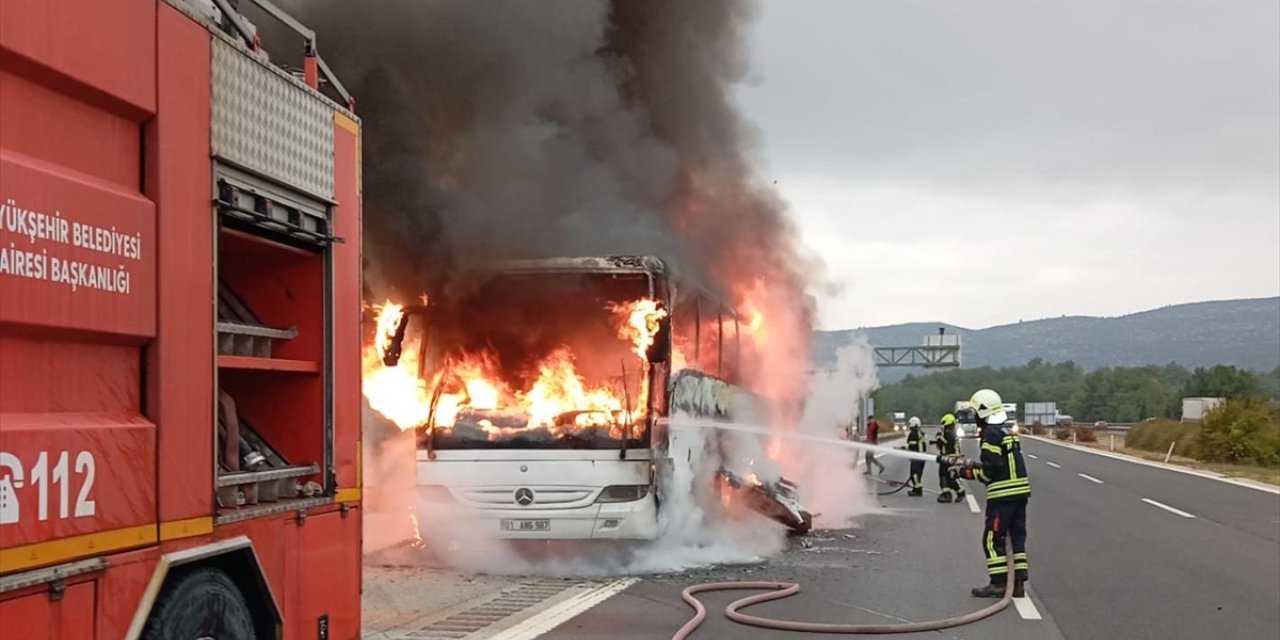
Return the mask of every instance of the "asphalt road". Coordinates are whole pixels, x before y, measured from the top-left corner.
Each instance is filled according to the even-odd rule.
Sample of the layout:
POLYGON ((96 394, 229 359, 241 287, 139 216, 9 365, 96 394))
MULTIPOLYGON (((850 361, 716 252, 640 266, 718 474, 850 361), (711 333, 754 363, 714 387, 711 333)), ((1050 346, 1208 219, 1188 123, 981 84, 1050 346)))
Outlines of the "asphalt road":
POLYGON ((1280 495, 1126 461, 1117 460, 1025 437, 1022 442, 1034 488, 1029 511, 1029 553, 1035 590, 1067 638, 1129 638, 1196 639, 1226 637, 1235 639, 1280 637, 1280 495))
MULTIPOLYGON (((618 595, 563 624, 544 637, 577 640, 608 638, 669 638, 693 613, 678 597, 683 587, 700 582, 755 580, 795 581, 802 585, 801 593, 788 600, 763 604, 749 609, 752 614, 818 622, 887 623, 940 619, 974 611, 993 602, 970 597, 968 589, 986 582, 985 565, 980 549, 982 517, 966 503, 942 504, 935 502, 936 468, 930 463, 925 476, 930 490, 923 499, 908 497, 905 492, 876 499, 882 508, 861 518, 856 529, 818 530, 806 538, 794 540, 785 552, 758 564, 715 567, 673 575, 648 576, 618 595)), ((1022 608, 1029 619, 1013 607, 977 624, 938 632, 878 637, 915 638, 1062 640, 1051 616, 1035 605, 1038 599, 1034 592, 1022 608)), ((813 638, 817 636, 739 626, 722 618, 723 606, 746 592, 707 594, 708 619, 692 638, 774 639, 813 638)), ((901 479, 908 475, 905 461, 881 458, 889 466, 883 478, 901 479)), ((886 489, 881 484, 866 489, 886 489)))
MULTIPOLYGON (((1082 452, 1027 438, 1023 441, 1034 489, 1029 510, 1030 601, 973 625, 937 633, 893 637, 1004 638, 1037 639, 1146 638, 1201 640, 1220 637, 1239 639, 1280 637, 1280 495, 1082 452)), ((617 638, 667 638, 691 613, 679 598, 680 589, 697 582, 729 580, 781 580, 802 582, 802 593, 788 600, 753 607, 751 613, 826 622, 883 622, 932 619, 964 613, 989 602, 969 598, 967 590, 985 580, 978 543, 982 519, 965 504, 937 504, 932 497, 910 498, 903 493, 878 499, 883 508, 862 518, 857 529, 817 532, 776 557, 754 565, 710 568, 676 575, 650 576, 543 636, 558 639, 617 638)), ((811 638, 816 636, 740 627, 725 620, 720 612, 739 593, 705 597, 709 619, 693 638, 811 638)), ((905 462, 889 460, 888 479, 905 475, 905 462)), ((976 441, 965 442, 966 453, 976 455, 976 441)), ((930 464, 925 476, 932 488, 934 467, 930 464)))

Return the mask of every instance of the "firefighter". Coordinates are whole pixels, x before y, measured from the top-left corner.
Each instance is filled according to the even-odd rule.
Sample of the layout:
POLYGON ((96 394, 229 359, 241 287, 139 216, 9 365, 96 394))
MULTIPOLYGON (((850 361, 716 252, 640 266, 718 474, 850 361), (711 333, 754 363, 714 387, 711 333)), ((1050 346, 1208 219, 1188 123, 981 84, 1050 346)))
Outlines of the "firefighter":
POLYGON ((987 503, 982 545, 987 564, 989 584, 972 589, 971 594, 977 597, 1002 597, 1007 581, 1006 536, 1011 540, 1015 564, 1014 597, 1025 597, 1024 583, 1028 580, 1028 563, 1026 551, 1026 510, 1031 490, 1018 436, 1008 428, 1000 396, 993 390, 981 389, 972 396, 971 405, 976 409, 982 432, 981 456, 979 460, 971 460, 958 456, 950 458, 938 457, 938 461, 948 460, 952 473, 967 479, 976 479, 987 486, 987 503))
MULTIPOLYGON (((927 443, 921 427, 921 420, 914 416, 909 419, 909 430, 907 436, 906 445, 900 448, 911 452, 925 453, 927 449, 927 443)), ((918 497, 923 495, 922 477, 925 466, 925 460, 910 459, 909 496, 918 497)))
POLYGON ((938 503, 963 502, 966 496, 966 490, 964 484, 954 475, 949 472, 949 467, 945 459, 960 456, 960 442, 956 429, 956 417, 952 414, 947 412, 941 419, 941 428, 934 442, 938 449, 939 453, 945 460, 938 465, 939 487, 941 492, 937 499, 938 503))

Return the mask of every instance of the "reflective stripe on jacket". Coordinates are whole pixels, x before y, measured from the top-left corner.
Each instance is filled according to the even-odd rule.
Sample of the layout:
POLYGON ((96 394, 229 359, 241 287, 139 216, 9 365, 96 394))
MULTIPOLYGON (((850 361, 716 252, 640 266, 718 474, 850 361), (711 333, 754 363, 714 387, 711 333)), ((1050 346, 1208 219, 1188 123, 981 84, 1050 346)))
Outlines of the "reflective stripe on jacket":
POLYGON ((982 466, 975 470, 975 477, 987 486, 987 500, 1006 499, 1030 495, 1030 484, 1018 437, 1004 425, 992 426, 988 425, 983 427, 980 462, 982 466))
POLYGON ((907 451, 926 453, 927 445, 922 429, 914 427, 909 430, 907 437, 907 451))

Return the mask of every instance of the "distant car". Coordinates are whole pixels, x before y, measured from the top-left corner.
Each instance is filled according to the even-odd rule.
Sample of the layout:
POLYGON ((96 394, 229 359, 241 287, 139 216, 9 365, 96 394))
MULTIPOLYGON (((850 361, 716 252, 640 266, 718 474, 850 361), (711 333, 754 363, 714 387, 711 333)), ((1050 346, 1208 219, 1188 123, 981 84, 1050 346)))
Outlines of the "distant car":
POLYGON ((1104 430, 1109 428, 1108 422, 1104 421, 1096 421, 1093 425, 1093 429, 1099 429, 1104 430))

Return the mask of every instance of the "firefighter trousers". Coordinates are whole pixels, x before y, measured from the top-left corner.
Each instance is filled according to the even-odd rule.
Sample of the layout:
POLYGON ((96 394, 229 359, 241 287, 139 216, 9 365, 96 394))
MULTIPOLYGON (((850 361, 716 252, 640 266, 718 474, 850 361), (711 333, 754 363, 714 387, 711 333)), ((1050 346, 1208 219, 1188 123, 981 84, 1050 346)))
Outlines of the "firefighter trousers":
POLYGON ((986 508, 986 519, 982 542, 991 584, 1003 586, 1007 580, 1007 572, 1006 537, 1010 537, 1015 558, 1015 581, 1026 581, 1028 574, 1028 564, 1026 550, 1026 514, 1028 495, 997 500, 988 500, 986 508))
POLYGON ((965 488, 957 477, 949 473, 947 465, 943 464, 938 465, 939 488, 941 493, 946 496, 953 496, 957 498, 962 498, 966 493, 965 488))
POLYGON ((925 461, 913 460, 910 463, 910 472, 909 485, 912 492, 921 492, 923 487, 922 478, 925 465, 925 461))

